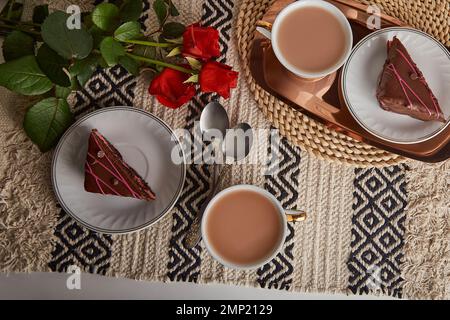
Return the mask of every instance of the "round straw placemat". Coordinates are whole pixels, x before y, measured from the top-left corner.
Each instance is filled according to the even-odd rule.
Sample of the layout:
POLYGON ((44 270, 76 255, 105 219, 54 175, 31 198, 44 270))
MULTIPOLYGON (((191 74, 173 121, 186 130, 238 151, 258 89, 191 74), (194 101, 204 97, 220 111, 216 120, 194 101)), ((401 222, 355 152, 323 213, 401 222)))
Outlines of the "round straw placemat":
MULTIPOLYGON (((257 20, 261 19, 264 14, 275 0, 243 0, 240 6, 237 24, 237 32, 239 52, 243 61, 243 71, 256 100, 265 115, 274 126, 279 129, 281 134, 294 144, 322 159, 360 167, 378 166, 385 166, 397 164, 405 161, 405 158, 371 146, 329 129, 319 122, 307 116, 276 98, 257 85, 250 72, 249 63, 250 52, 257 20)), ((419 0, 400 1, 396 0, 380 0, 376 1, 361 1, 365 3, 378 4, 383 11, 406 22, 410 25, 429 33, 446 45, 450 45, 449 31, 450 17, 450 5, 448 0, 425 1, 419 0)))

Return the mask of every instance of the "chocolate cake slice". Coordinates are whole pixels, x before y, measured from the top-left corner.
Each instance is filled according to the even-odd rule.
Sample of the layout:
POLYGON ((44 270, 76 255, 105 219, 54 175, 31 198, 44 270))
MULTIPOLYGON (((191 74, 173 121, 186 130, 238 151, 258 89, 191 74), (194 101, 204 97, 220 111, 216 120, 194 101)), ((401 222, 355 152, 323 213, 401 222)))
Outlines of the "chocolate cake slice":
POLYGON ((139 174, 124 161, 120 153, 104 136, 99 133, 97 129, 93 129, 89 137, 88 151, 85 166, 85 176, 84 187, 87 192, 98 193, 105 195, 112 195, 135 198, 149 201, 155 199, 155 195, 148 185, 139 175, 139 174))
POLYGON ((388 56, 381 74, 376 95, 381 107, 388 111, 408 115, 414 118, 425 121, 436 121, 445 122, 446 120, 437 100, 437 99, 429 87, 422 73, 412 59, 406 49, 397 37, 387 43, 387 52, 388 56))

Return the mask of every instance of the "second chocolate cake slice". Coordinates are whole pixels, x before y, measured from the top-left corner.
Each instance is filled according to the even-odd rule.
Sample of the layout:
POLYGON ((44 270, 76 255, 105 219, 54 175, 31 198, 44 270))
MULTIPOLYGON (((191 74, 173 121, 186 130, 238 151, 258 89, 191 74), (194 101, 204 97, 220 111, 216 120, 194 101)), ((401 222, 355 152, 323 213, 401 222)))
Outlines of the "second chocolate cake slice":
POLYGON ((155 199, 155 195, 148 185, 139 175, 139 174, 124 161, 119 151, 102 135, 94 128, 89 137, 87 158, 85 164, 85 176, 84 187, 86 191, 96 193, 107 195, 114 195, 126 197, 131 197, 149 201, 155 199))
POLYGON ((428 121, 432 120, 436 121, 445 122, 446 120, 437 100, 435 96, 429 87, 422 73, 412 59, 406 49, 397 37, 387 43, 387 50, 388 56, 386 61, 380 78, 376 96, 382 108, 388 111, 408 115, 419 120, 428 121))

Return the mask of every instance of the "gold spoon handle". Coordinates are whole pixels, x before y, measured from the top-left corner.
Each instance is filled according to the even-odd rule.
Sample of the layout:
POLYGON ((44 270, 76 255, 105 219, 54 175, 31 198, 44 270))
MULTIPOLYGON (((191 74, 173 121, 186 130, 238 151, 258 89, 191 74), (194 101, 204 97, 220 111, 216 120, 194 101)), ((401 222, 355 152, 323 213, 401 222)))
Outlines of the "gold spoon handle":
POLYGON ((259 19, 256 23, 257 26, 265 28, 269 30, 270 32, 272 28, 272 23, 266 21, 260 20, 259 19))
POLYGON ((305 220, 307 216, 306 212, 301 210, 297 210, 285 209, 285 212, 287 217, 287 221, 290 222, 298 222, 303 221, 305 220))

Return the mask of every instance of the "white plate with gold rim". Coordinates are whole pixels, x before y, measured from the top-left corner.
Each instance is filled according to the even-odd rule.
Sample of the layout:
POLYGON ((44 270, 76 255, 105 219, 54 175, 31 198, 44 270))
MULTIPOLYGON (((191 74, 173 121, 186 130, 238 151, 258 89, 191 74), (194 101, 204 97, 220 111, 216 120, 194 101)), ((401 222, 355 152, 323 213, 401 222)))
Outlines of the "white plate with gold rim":
POLYGON ((412 144, 422 142, 434 137, 444 130, 450 123, 450 53, 441 43, 426 33, 412 28, 392 27, 376 31, 367 36, 356 45, 343 68, 341 75, 342 92, 345 101, 352 115, 363 128, 381 139, 395 143, 404 144, 412 144), (402 42, 419 68, 423 73, 426 80, 438 100, 447 122, 443 123, 434 121, 421 121, 408 116, 387 111, 381 108, 376 97, 376 92, 380 75, 387 56, 386 44, 388 40, 392 40, 395 35, 402 42))
POLYGON ((81 118, 67 130, 59 142, 54 154, 52 165, 52 181, 55 193, 60 204, 65 212, 86 227, 97 232, 112 234, 133 232, 148 227, 163 217, 174 206, 182 191, 186 173, 185 159, 182 147, 171 128, 159 118, 143 110, 131 107, 111 107, 95 111, 81 118), (84 188, 84 167, 87 150, 89 134, 93 128, 98 129, 121 153, 125 161, 139 173, 143 179, 147 181, 156 195, 156 201, 147 201, 111 195, 104 195, 86 192, 84 188))

